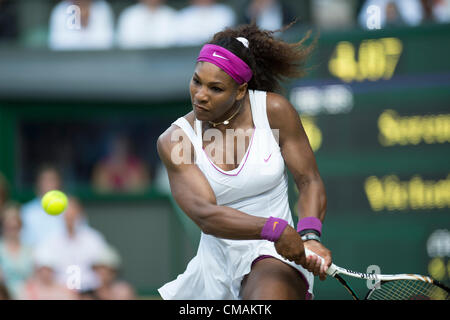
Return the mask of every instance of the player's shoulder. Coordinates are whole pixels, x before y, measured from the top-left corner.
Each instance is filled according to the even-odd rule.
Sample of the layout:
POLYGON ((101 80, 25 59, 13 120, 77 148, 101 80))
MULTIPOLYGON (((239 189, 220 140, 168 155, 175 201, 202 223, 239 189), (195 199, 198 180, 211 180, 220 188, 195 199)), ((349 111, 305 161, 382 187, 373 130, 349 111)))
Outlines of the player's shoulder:
POLYGON ((266 103, 267 114, 269 122, 272 128, 281 128, 282 125, 288 123, 297 117, 298 117, 298 113, 287 98, 277 93, 271 92, 267 92, 266 103))
MULTIPOLYGON (((157 142, 159 147, 168 146, 172 145, 177 143, 178 141, 179 140, 175 141, 171 138, 173 138, 174 133, 180 134, 187 137, 186 133, 178 126, 173 123, 158 137, 158 138, 157 142)), ((191 126, 192 128, 194 123, 195 117, 192 111, 189 113, 183 116, 188 122, 191 126)))
MULTIPOLYGON (((172 123, 157 139, 157 150, 160 157, 163 162, 167 165, 171 163, 171 155, 174 148, 186 147, 183 143, 190 140, 189 138, 183 129, 178 126, 172 123)), ((191 112, 182 117, 184 117, 192 127, 195 119, 193 112, 191 112)), ((189 145, 193 148, 192 144, 189 145)))

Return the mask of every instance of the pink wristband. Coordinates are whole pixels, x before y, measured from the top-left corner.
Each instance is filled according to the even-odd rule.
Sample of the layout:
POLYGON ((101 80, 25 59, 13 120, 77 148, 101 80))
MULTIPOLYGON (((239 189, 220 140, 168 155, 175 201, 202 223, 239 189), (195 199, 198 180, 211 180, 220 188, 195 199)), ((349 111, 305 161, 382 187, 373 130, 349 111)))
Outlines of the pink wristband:
POLYGON ((322 224, 321 220, 315 217, 306 217, 301 219, 300 219, 297 225, 297 232, 300 232, 307 229, 311 229, 316 231, 321 235, 322 228, 322 224))
POLYGON ((276 242, 280 237, 282 233, 288 224, 287 221, 279 218, 269 217, 269 218, 266 222, 261 232, 261 238, 267 240, 274 242, 276 242))

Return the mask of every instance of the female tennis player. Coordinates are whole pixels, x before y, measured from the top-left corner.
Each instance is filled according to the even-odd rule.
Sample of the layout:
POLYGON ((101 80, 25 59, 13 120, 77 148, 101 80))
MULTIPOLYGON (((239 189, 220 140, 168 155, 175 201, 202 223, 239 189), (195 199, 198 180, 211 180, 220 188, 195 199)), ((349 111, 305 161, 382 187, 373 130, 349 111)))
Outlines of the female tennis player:
POLYGON ((274 92, 280 89, 279 79, 296 78, 303 74, 305 61, 312 47, 303 45, 306 38, 293 45, 274 38, 274 32, 264 31, 253 24, 225 30, 214 35, 213 39, 201 48, 190 84, 190 92, 193 111, 178 119, 159 137, 157 144, 159 155, 167 169, 172 193, 179 206, 202 230, 198 253, 189 263, 185 272, 158 290, 163 299, 311 299, 314 274, 325 280, 327 267, 331 264, 331 252, 320 243, 321 230, 326 208, 326 196, 313 153, 297 112, 284 97, 274 92), (288 181, 285 165, 292 174, 300 193, 298 204, 300 218, 298 226, 294 227, 288 201, 288 181), (305 257, 304 246, 326 259, 324 265, 315 257, 305 257))

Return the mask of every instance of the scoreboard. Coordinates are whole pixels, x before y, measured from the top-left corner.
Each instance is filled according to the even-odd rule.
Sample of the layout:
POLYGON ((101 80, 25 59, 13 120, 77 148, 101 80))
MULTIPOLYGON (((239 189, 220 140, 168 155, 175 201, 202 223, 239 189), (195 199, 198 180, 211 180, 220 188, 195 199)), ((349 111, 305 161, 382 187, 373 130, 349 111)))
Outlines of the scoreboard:
MULTIPOLYGON (((332 251, 335 263, 366 272, 367 267, 376 263, 382 273, 423 273, 448 283, 450 278, 450 145, 450 30, 448 25, 414 29, 401 29, 333 35, 322 38, 310 65, 311 76, 293 83, 289 89, 289 99, 298 111, 314 152, 326 188, 328 202, 323 239, 326 246, 332 251)), ((338 288, 330 291, 330 283, 318 284, 317 298, 337 298, 341 293, 338 288)), ((296 212, 298 191, 291 178, 291 209, 296 212)))

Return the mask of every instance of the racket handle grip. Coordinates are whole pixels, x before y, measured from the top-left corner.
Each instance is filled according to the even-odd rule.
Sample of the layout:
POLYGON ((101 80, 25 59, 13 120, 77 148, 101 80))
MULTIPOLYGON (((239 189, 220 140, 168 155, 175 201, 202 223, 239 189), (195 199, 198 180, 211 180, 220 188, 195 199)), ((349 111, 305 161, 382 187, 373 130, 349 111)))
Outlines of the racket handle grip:
MULTIPOLYGON (((306 258, 307 257, 310 256, 316 256, 320 258, 322 265, 325 261, 324 258, 313 252, 305 247, 304 249, 306 258)), ((331 264, 328 268, 326 272, 328 275, 333 276, 336 272, 337 271, 334 265, 335 264, 331 264)))

